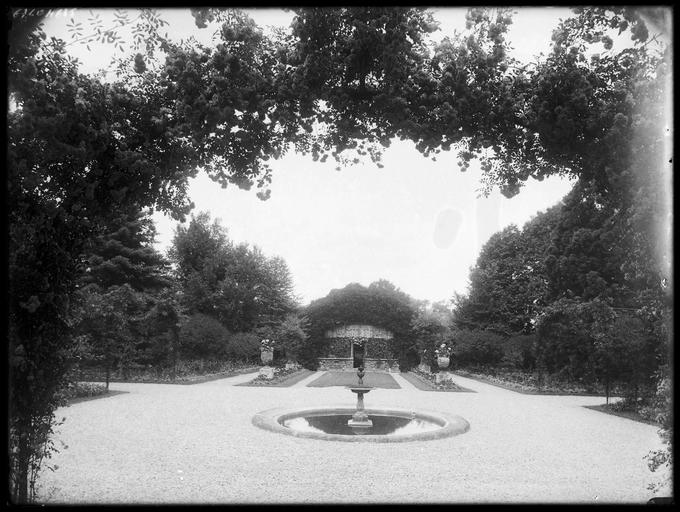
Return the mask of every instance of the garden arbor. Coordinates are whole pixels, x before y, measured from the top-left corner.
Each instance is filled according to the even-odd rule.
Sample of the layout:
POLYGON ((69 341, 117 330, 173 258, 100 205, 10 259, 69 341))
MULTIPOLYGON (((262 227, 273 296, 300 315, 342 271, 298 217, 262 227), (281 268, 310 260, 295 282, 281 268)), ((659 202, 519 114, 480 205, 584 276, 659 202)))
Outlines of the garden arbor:
POLYGON ((341 289, 334 289, 325 297, 311 302, 307 307, 305 313, 309 321, 309 336, 305 350, 309 364, 320 369, 350 369, 359 366, 359 360, 363 358, 364 367, 372 369, 390 370, 403 369, 407 366, 407 355, 411 341, 410 323, 415 311, 413 299, 387 281, 379 280, 366 287, 354 282, 341 289))
POLYGON ((389 370, 397 369, 397 363, 392 350, 391 343, 394 337, 392 331, 371 325, 350 324, 338 327, 326 331, 325 336, 330 342, 328 353, 328 357, 319 358, 319 369, 351 369, 362 366, 368 369, 378 370, 383 369, 389 370))

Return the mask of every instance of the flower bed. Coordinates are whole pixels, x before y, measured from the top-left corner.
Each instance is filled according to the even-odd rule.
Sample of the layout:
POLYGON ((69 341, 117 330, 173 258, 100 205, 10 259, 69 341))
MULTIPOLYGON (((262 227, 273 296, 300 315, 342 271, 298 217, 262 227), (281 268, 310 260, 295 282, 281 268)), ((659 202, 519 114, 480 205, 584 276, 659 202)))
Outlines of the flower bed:
MULTIPOLYGON (((436 374, 425 372, 417 368, 411 370, 406 376, 412 375, 426 386, 430 387, 430 390, 437 391, 467 392, 471 392, 473 391, 463 387, 450 380, 445 381, 438 383, 436 381, 436 374)), ((418 387, 415 382, 407 378, 410 382, 418 387)))
POLYGON ((312 371, 298 367, 287 368, 281 367, 274 367, 274 377, 271 379, 267 379, 261 375, 250 381, 239 385, 244 386, 267 386, 284 387, 292 385, 313 373, 312 371))
POLYGON ((660 416, 665 411, 655 401, 653 397, 640 398, 636 401, 629 398, 625 398, 612 403, 589 407, 592 409, 611 414, 650 424, 661 425, 660 416))
MULTIPOLYGON (((172 368, 145 366, 130 367, 125 377, 117 372, 112 373, 109 382, 118 382, 154 383, 173 384, 194 384, 228 377, 245 373, 257 371, 258 367, 251 363, 236 361, 179 361, 176 372, 174 379, 172 368)), ((80 380, 84 380, 101 382, 105 381, 105 371, 101 368, 92 368, 80 372, 77 377, 80 380)))
POLYGON ((104 384, 89 382, 76 382, 69 385, 63 392, 63 397, 69 400, 79 398, 88 398, 97 396, 108 393, 104 384))
POLYGON ((653 425, 661 425, 657 420, 658 414, 651 413, 643 408, 639 411, 627 408, 621 406, 622 401, 613 403, 590 406, 583 406, 586 408, 613 415, 626 418, 631 420, 653 425))
POLYGON ((214 380, 222 379, 234 376, 257 371, 257 366, 248 366, 247 367, 236 369, 229 371, 223 371, 215 373, 192 375, 188 375, 178 376, 178 379, 168 381, 165 383, 176 384, 197 384, 214 380))
POLYGON ((117 395, 126 392, 120 391, 106 390, 105 384, 90 382, 72 382, 64 389, 60 390, 60 397, 62 401, 62 405, 72 405, 80 402, 117 395))

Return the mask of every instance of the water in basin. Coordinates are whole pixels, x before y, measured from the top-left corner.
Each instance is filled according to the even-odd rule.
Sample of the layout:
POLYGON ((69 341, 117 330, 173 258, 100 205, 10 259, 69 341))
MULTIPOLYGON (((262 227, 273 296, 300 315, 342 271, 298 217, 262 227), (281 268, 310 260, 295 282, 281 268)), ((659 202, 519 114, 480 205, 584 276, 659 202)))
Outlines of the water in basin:
MULTIPOLYGON (((280 421, 283 426, 297 431, 345 435, 355 435, 354 431, 348 426, 348 422, 353 416, 349 414, 331 414, 325 415, 298 416, 280 421)), ((385 436, 409 434, 432 431, 441 428, 440 424, 417 417, 411 418, 406 417, 368 414, 373 425, 364 435, 381 435, 385 436)))

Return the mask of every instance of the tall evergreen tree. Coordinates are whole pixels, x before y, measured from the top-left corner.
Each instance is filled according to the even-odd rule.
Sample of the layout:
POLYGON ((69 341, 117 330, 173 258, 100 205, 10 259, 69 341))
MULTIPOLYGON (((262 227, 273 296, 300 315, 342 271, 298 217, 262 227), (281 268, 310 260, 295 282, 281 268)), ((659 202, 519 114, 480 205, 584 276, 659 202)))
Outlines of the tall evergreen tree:
POLYGON ((172 285, 168 262, 153 246, 155 239, 155 227, 149 215, 134 210, 111 221, 111 231, 93 240, 90 253, 84 257, 86 267, 80 281, 81 287, 75 297, 80 307, 78 314, 80 320, 76 327, 76 332, 86 343, 87 353, 105 364, 107 390, 113 363, 118 363, 125 373, 129 363, 136 358, 138 352, 146 350, 150 345, 149 338, 154 336, 142 319, 153 306, 160 291, 172 285))
POLYGON ((135 210, 113 220, 111 230, 93 240, 90 252, 84 258, 86 267, 82 280, 82 284, 95 284, 102 288, 127 284, 137 291, 154 291, 170 285, 169 262, 154 246, 156 234, 156 230, 150 215, 135 210))

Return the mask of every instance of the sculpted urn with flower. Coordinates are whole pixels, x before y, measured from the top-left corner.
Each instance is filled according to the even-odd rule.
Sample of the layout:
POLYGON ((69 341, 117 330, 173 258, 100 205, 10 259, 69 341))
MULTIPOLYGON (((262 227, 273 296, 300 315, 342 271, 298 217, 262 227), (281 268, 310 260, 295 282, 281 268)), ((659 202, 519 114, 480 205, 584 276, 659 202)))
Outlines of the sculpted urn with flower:
POLYGON ((448 367, 450 363, 451 348, 445 343, 443 343, 435 350, 435 354, 439 368, 443 369, 448 367))
POLYGON ((269 339, 262 339, 261 342, 261 348, 260 346, 261 354, 261 359, 264 364, 267 365, 273 360, 274 341, 269 339))

